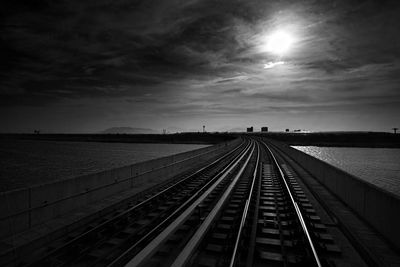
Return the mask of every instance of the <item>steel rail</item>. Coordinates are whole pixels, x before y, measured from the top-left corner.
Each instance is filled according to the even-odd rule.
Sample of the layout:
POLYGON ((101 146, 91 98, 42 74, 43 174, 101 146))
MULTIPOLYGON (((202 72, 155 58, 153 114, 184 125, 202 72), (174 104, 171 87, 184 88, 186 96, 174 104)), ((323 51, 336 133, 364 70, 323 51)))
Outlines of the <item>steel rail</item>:
MULTIPOLYGON (((312 194, 322 206, 328 214, 331 219, 334 223, 338 225, 338 229, 340 229, 349 241, 354 246, 356 250, 360 255, 367 263, 368 266, 372 267, 379 266, 380 263, 378 259, 368 251, 367 251, 365 247, 359 243, 352 232, 348 229, 346 225, 343 224, 333 212, 332 214, 331 207, 323 201, 321 201, 321 196, 316 193, 311 191, 312 194)), ((279 146, 276 144, 272 144, 272 146, 276 148, 275 149, 279 150, 279 146)), ((283 156, 281 152, 281 156, 283 156)))
POLYGON ((306 237, 308 244, 312 250, 313 258, 315 262, 318 267, 322 267, 319 257, 316 251, 315 247, 311 238, 307 227, 305 223, 304 219, 296 201, 294 199, 289 186, 287 183, 285 176, 271 149, 269 147, 264 141, 261 141, 271 154, 273 160, 279 171, 279 173, 285 185, 285 187, 288 192, 291 201, 295 209, 296 214, 300 222, 303 231, 306 237))
POLYGON ((245 204, 245 207, 242 214, 241 221, 236 237, 236 239, 233 252, 231 258, 229 266, 232 267, 234 266, 238 249, 240 240, 243 230, 247 217, 250 204, 253 193, 254 188, 257 175, 259 169, 260 149, 258 142, 257 143, 257 158, 255 168, 253 173, 252 182, 249 194, 245 204))
POLYGON ((244 141, 242 144, 238 146, 233 150, 215 160, 211 163, 205 166, 183 179, 178 181, 165 189, 148 198, 132 207, 117 215, 103 222, 91 229, 85 232, 70 240, 61 247, 55 249, 50 252, 44 256, 40 259, 28 265, 29 266, 34 266, 47 258, 49 258, 56 254, 65 248, 72 245, 79 240, 93 233, 119 219, 127 215, 133 211, 145 205, 158 197, 191 178, 221 161, 225 158, 232 154, 244 145, 244 141))
POLYGON ((255 145, 254 140, 251 152, 242 166, 240 170, 224 193, 223 195, 213 209, 208 215, 184 248, 180 253, 171 266, 176 267, 185 266, 188 262, 190 258, 201 242, 204 238, 207 232, 211 226, 216 217, 226 202, 233 189, 247 166, 252 156, 255 149, 255 145))
MULTIPOLYGON (((252 221, 251 230, 249 238, 250 242, 248 250, 247 255, 245 266, 253 266, 253 258, 255 247, 257 231, 258 219, 259 215, 258 211, 259 209, 260 199, 262 187, 262 166, 260 166, 260 178, 258 181, 258 189, 255 196, 255 203, 254 212, 252 217, 252 221)), ((261 153, 264 151, 260 148, 260 157, 262 157, 261 153)))
POLYGON ((227 166, 205 185, 190 198, 157 226, 153 228, 153 229, 116 259, 107 266, 120 266, 124 261, 136 248, 140 243, 153 234, 170 221, 175 216, 180 212, 182 213, 159 234, 143 249, 128 262, 125 266, 137 266, 149 258, 170 234, 178 227, 192 214, 194 210, 214 189, 233 169, 247 153, 251 146, 250 142, 247 147, 243 151, 243 153, 235 157, 228 166, 227 166), (180 210, 187 208, 183 212, 180 210), (202 192, 203 194, 199 196, 202 192))

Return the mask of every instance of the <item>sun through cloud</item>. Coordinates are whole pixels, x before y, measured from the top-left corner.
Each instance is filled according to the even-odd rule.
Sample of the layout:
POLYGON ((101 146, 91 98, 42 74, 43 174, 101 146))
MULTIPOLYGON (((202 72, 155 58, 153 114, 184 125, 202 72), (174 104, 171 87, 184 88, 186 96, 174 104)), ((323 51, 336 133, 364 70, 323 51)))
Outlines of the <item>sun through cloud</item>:
POLYGON ((0 80, 0 117, 2 124, 1 132, 29 132, 39 127, 45 131, 64 132, 86 132, 101 130, 115 125, 128 125, 133 122, 140 127, 162 129, 173 127, 192 130, 207 121, 208 129, 226 130, 247 124, 249 120, 262 124, 267 121, 275 129, 285 129, 287 125, 316 130, 383 130, 392 128, 400 113, 400 94, 399 88, 400 56, 398 26, 400 22, 400 1, 310 1, 283 0, 279 1, 233 0, 209 1, 107 1, 40 1, 41 5, 33 5, 25 1, 3 0, 3 5, 0 80))
POLYGON ((265 42, 265 48, 264 46, 265 51, 275 54, 279 56, 283 56, 289 52, 292 46, 295 41, 295 39, 292 34, 286 31, 282 30, 279 30, 267 36, 265 42))

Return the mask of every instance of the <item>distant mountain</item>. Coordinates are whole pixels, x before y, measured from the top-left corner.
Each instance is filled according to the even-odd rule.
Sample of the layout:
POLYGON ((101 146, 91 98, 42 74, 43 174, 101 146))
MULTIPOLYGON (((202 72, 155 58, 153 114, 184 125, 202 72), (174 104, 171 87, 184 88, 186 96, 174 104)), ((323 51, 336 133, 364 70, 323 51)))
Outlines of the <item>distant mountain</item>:
POLYGON ((170 127, 166 128, 167 133, 172 133, 183 132, 187 131, 185 129, 177 127, 170 127))
POLYGON ((152 129, 145 128, 141 128, 123 127, 111 127, 113 128, 109 128, 101 132, 101 133, 106 134, 155 134, 159 133, 159 132, 152 129))
POLYGON ((246 131, 246 127, 235 127, 237 128, 232 128, 227 131, 229 132, 245 132, 246 131))
POLYGON ((202 129, 187 128, 173 127, 169 127, 165 130, 167 130, 167 133, 176 133, 193 132, 202 132, 202 129))

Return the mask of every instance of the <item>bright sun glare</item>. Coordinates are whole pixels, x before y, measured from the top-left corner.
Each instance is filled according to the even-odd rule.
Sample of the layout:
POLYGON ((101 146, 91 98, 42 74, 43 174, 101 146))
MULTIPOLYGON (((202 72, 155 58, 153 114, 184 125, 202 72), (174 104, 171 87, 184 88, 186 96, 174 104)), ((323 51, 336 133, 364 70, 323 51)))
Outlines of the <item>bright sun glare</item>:
POLYGON ((281 56, 289 51, 294 41, 293 37, 289 34, 286 32, 282 31, 278 31, 274 33, 267 37, 266 48, 267 51, 281 56))

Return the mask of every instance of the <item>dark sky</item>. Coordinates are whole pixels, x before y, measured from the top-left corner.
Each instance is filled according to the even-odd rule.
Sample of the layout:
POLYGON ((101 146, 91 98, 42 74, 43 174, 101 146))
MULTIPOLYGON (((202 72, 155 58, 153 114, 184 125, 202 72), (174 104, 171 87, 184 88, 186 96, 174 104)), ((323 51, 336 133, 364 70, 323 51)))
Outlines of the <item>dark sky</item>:
POLYGON ((2 1, 1 15, 0 68, 0 105, 1 132, 30 132, 37 128, 47 132, 97 132, 109 127, 120 126, 150 128, 160 131, 166 127, 169 131, 200 130, 204 124, 209 131, 239 129, 252 125, 256 127, 269 126, 271 130, 302 129, 315 131, 356 130, 389 131, 400 124, 400 1, 323 0, 240 1, 236 0, 202 1, 189 0, 135 1, 116 0, 78 1, 71 0, 23 1, 2 1), (288 32, 294 41, 288 52, 279 56, 265 49, 266 41, 273 32, 288 32))

